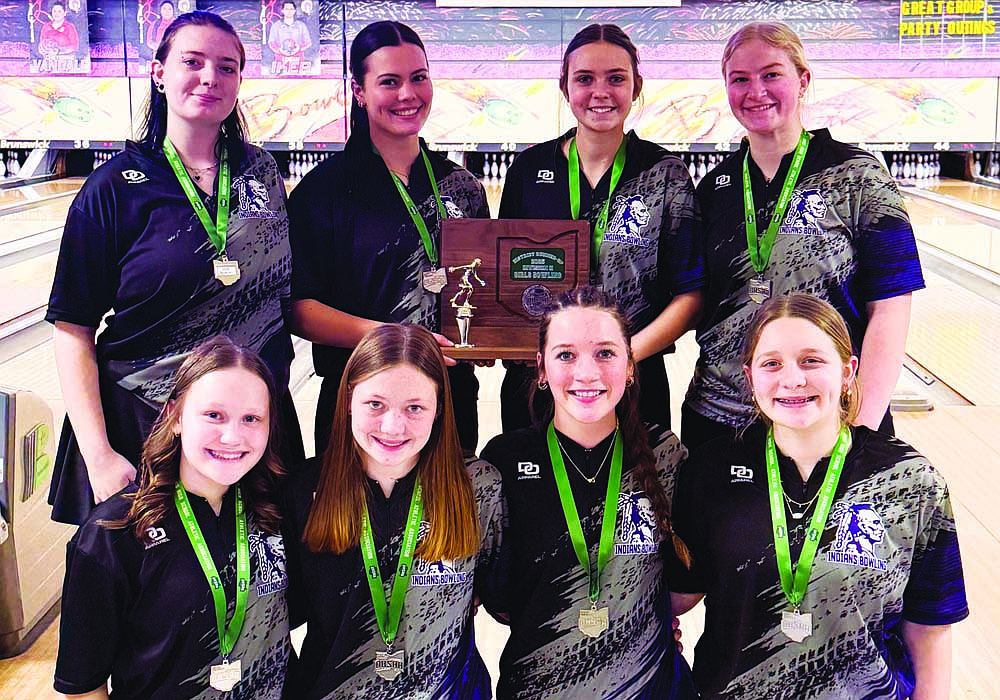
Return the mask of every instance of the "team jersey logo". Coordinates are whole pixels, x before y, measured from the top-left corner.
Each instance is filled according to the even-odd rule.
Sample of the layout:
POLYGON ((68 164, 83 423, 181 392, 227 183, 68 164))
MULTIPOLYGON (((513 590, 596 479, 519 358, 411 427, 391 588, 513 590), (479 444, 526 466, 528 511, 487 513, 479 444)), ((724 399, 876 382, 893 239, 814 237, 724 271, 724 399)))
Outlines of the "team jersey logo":
POLYGON ((269 208, 269 193, 263 183, 251 178, 238 177, 234 182, 234 186, 238 194, 239 204, 239 217, 243 219, 252 218, 277 218, 278 214, 269 208))
POLYGON ((151 526, 145 532, 147 541, 144 548, 147 550, 158 545, 171 541, 163 527, 151 526))
POLYGON ((550 184, 554 183, 554 171, 550 169, 541 169, 537 171, 537 175, 536 184, 550 184))
POLYGON ((648 209, 643 200, 641 195, 634 195, 626 198, 619 197, 615 203, 616 213, 608 225, 604 238, 605 242, 611 241, 641 247, 648 247, 652 245, 652 241, 642 236, 642 229, 649 224, 651 216, 648 209))
POLYGON ((846 564, 883 571, 887 571, 887 562, 877 555, 876 546, 885 540, 886 530, 881 518, 870 503, 857 504, 840 501, 836 503, 831 513, 832 522, 839 522, 835 541, 827 555, 827 562, 838 564, 846 564))
MULTIPOLYGON (((463 583, 468 580, 468 574, 457 569, 453 560, 426 561, 415 557, 413 564, 413 568, 409 584, 414 587, 427 587, 447 585, 455 585, 463 583)), ((420 524, 418 535, 418 541, 423 541, 429 533, 430 526, 428 521, 422 520, 420 524)))
POLYGON ((721 174, 716 177, 715 185, 716 183, 716 189, 717 189, 731 185, 731 179, 730 175, 726 174, 721 174))
POLYGON ((658 543, 656 517, 651 502, 641 491, 634 493, 620 493, 618 503, 619 541, 615 543, 614 554, 618 556, 627 556, 654 553, 658 550, 658 543))
POLYGON ((753 470, 745 465, 731 465, 731 483, 752 483, 753 479, 753 470))
POLYGON ((517 466, 518 472, 518 480, 529 479, 540 479, 540 466, 537 464, 530 461, 519 461, 517 466))
POLYGON ((822 194, 818 189, 809 189, 793 193, 785 219, 780 229, 780 234, 816 236, 822 234, 823 230, 820 223, 826 215, 828 209, 822 194))
POLYGON ((251 555, 256 557, 258 564, 257 596, 264 596, 287 588, 288 582, 286 570, 284 545, 282 539, 277 536, 258 533, 250 533, 248 539, 251 555))
POLYGON ((453 199, 449 196, 442 196, 441 200, 446 212, 447 218, 456 219, 465 218, 465 214, 458 205, 454 203, 453 199))
POLYGON ((138 170, 132 169, 121 170, 122 177, 130 184, 139 184, 150 181, 146 174, 138 170))

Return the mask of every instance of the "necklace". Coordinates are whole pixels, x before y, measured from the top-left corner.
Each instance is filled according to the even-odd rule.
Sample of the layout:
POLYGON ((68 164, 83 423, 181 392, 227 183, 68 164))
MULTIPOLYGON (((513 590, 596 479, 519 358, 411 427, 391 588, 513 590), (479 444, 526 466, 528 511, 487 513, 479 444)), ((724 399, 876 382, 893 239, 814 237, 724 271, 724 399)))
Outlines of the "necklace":
POLYGON ((185 164, 185 168, 191 173, 192 177, 196 182, 200 182, 203 176, 203 175, 216 168, 218 161, 216 161, 211 164, 202 168, 195 168, 185 164))
POLYGON ((795 500, 789 497, 782 486, 782 494, 787 504, 788 503, 792 518, 796 520, 801 520, 809 509, 817 499, 821 490, 820 490, 810 499, 804 503, 795 500), (791 507, 793 504, 802 509, 801 512, 795 512, 791 507))
MULTIPOLYGON (((562 453, 584 480, 591 484, 595 482, 608 458, 615 443, 614 439, 611 440, 608 450, 606 453, 593 477, 587 477, 574 462, 569 454, 564 447, 556 434, 556 440, 562 453)), ((617 424, 612 437, 617 433, 617 424)))

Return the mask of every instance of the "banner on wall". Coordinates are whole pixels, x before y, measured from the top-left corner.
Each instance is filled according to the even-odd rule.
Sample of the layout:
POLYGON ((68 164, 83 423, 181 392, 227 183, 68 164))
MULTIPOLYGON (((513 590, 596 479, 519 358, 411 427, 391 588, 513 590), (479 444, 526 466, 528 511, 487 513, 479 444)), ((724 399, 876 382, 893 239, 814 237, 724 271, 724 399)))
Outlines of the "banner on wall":
POLYGON ((165 31, 173 21, 177 15, 197 10, 197 0, 137 0, 137 11, 134 17, 138 27, 138 45, 140 57, 148 61, 152 59, 165 31))
POLYGON ((23 37, 26 43, 28 61, 24 71, 6 70, 11 74, 78 74, 90 72, 90 50, 87 19, 87 0, 28 0, 26 15, 21 16, 24 21, 23 37))
POLYGON ((261 51, 261 75, 315 75, 320 72, 318 7, 316 0, 261 0, 260 20, 262 44, 261 51))

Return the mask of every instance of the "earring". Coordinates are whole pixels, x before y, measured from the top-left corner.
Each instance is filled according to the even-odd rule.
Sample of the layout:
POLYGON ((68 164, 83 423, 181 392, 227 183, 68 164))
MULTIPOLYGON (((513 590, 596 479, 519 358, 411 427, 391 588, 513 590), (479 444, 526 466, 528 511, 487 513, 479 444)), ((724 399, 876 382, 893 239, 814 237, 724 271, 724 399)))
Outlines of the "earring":
POLYGON ((548 390, 549 386, 548 384, 549 383, 544 380, 539 380, 537 383, 538 388, 543 391, 548 390))
POLYGON ((164 83, 160 82, 156 82, 155 85, 156 90, 160 93, 164 93, 165 91, 165 87, 164 83))
POLYGON ((634 383, 634 377, 630 376, 626 379, 625 386, 627 387, 631 387, 634 383))

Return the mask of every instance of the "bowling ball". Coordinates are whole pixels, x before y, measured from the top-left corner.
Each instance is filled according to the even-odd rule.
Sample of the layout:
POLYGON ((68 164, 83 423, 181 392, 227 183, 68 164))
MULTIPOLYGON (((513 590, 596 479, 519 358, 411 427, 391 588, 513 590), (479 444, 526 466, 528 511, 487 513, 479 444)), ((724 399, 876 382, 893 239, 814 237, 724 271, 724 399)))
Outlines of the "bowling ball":
POLYGON ((953 105, 944 99, 931 97, 922 100, 918 105, 918 111, 924 119, 932 124, 939 126, 948 126, 954 124, 957 118, 957 111, 953 105))
POLYGON ((520 109, 514 104, 508 101, 502 99, 490 98, 485 101, 482 108, 485 115, 492 121, 500 126, 509 127, 517 126, 522 121, 522 114, 520 109))
POLYGON ((93 110, 91 106, 84 101, 78 98, 70 96, 56 98, 52 106, 61 119, 71 124, 78 125, 90 123, 93 117, 93 110))

